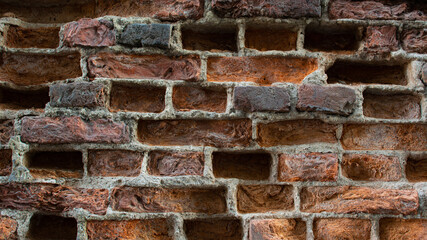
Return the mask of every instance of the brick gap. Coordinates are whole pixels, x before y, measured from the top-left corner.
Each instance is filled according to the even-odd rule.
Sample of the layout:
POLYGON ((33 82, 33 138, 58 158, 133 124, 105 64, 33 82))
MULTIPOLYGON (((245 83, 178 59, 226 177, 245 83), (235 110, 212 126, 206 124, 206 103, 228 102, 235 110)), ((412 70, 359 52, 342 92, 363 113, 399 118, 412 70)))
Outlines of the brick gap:
POLYGON ((25 154, 24 160, 25 164, 29 169, 31 174, 36 178, 43 178, 47 177, 58 178, 62 177, 69 178, 81 178, 83 175, 84 169, 82 152, 78 151, 32 151, 25 154))
POLYGON ((238 48, 238 29, 237 25, 229 24, 214 25, 208 24, 210 25, 185 25, 181 28, 183 48, 190 50, 213 51, 226 51, 237 52, 238 48))
POLYGON ((296 50, 297 44, 298 31, 293 27, 285 26, 277 24, 269 25, 252 24, 248 24, 248 25, 245 31, 245 47, 262 51, 277 50, 281 51, 285 51, 296 50))
POLYGON ((30 28, 26 28, 12 25, 8 28, 5 46, 13 48, 57 48, 59 44, 59 33, 60 27, 52 27, 30 28))
POLYGON ((406 179, 407 178, 409 182, 426 182, 427 180, 427 156, 426 154, 423 154, 419 155, 409 155, 406 161, 405 171, 406 175, 406 179))
POLYGON ((340 51, 344 51, 349 53, 357 51, 358 47, 359 47, 362 36, 361 32, 358 26, 338 25, 333 25, 309 24, 305 29, 304 48, 311 51, 325 51, 329 52, 340 51))
POLYGON ((216 239, 241 240, 243 236, 243 230, 242 221, 237 218, 211 218, 207 219, 194 219, 184 220, 184 232, 188 240, 211 239, 214 235, 216 239))
POLYGON ((46 104, 50 101, 49 95, 49 88, 43 88, 35 90, 20 90, 11 88, 4 86, 0 86, 0 109, 10 109, 14 110, 27 109, 35 108, 36 109, 44 109, 46 104))
POLYGON ((215 177, 226 178, 236 178, 248 180, 268 180, 270 174, 270 170, 272 162, 272 158, 270 154, 263 152, 244 152, 240 153, 236 152, 214 152, 212 156, 212 160, 213 172, 215 177))
POLYGON ((72 218, 63 217, 52 215, 46 215, 35 213, 31 218, 29 225, 29 229, 27 234, 27 238, 31 240, 35 240, 58 239, 67 240, 76 239, 77 235, 77 223, 76 219, 72 218))
POLYGON ((205 87, 194 85, 181 85, 173 87, 172 99, 174 108, 179 111, 184 111, 199 110, 213 112, 225 112, 227 104, 227 92, 226 88, 221 86, 205 87))
POLYGON ((5 176, 9 175, 12 171, 12 150, 8 149, 1 149, 0 152, 0 176, 5 176))

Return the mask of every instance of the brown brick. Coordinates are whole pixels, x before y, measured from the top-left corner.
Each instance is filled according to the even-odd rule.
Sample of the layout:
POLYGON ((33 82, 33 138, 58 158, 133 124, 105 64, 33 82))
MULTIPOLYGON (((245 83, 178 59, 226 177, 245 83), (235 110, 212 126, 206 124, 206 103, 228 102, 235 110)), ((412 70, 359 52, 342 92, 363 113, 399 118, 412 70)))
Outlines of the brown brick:
POLYGON ((17 221, 11 218, 7 217, 0 216, 0 239, 9 240, 16 240, 18 239, 17 228, 18 230, 18 225, 17 221))
POLYGON ((270 153, 256 152, 248 152, 244 153, 236 152, 214 152, 212 155, 212 166, 215 177, 220 178, 236 178, 248 180, 268 180, 270 173, 270 166, 272 161, 270 153))
POLYGON ((200 75, 200 60, 198 56, 191 56, 171 57, 159 55, 132 55, 103 53, 99 53, 99 54, 88 57, 88 62, 89 76, 93 78, 97 77, 108 78, 144 78, 155 79, 178 80, 185 80, 194 81, 199 79, 200 75))
POLYGON ((341 142, 344 149, 359 150, 400 150, 423 151, 427 150, 427 124, 384 124, 381 123, 377 124, 344 124, 341 142))
POLYGON ((356 99, 356 95, 355 90, 346 87, 338 86, 325 86, 310 84, 304 84, 299 87, 298 92, 298 100, 296 108, 300 111, 311 111, 342 115, 346 116, 350 114, 354 111, 356 99))
POLYGON ((379 93, 370 93, 365 91, 363 95, 364 99, 363 106, 363 114, 368 117, 390 119, 419 119, 421 116, 420 97, 409 94, 386 94, 386 95, 379 93))
POLYGON ((308 25, 305 29, 304 40, 304 48, 310 51, 317 52, 317 51, 332 52, 350 54, 358 50, 360 39, 358 26, 338 25, 327 24, 317 23, 313 23, 308 25))
POLYGON ((289 18, 312 17, 320 17, 321 13, 321 9, 320 0, 268 0, 264 1, 248 0, 236 0, 232 1, 224 0, 212 0, 212 7, 214 11, 218 16, 223 17, 239 18, 240 17, 255 17, 262 16, 274 18, 289 18))
POLYGON ((80 65, 80 56, 78 53, 60 54, 47 54, 25 53, 9 53, 3 52, 0 61, 0 81, 12 83, 19 86, 36 85, 43 84, 65 79, 74 78, 82 76, 80 65))
POLYGON ((84 209, 94 214, 105 214, 107 209, 109 193, 107 189, 90 189, 70 187, 53 184, 41 184, 10 183, 6 184, 0 184, 0 194, 3 198, 0 198, 0 208, 7 208, 27 211, 32 210, 38 210, 46 212, 59 213, 66 212, 78 208, 84 209))
POLYGON ((83 176, 84 169, 82 152, 78 151, 30 151, 25 154, 25 166, 30 170, 30 174, 35 178, 82 178, 83 176))
POLYGON ((47 215, 36 213, 31 217, 27 234, 25 239, 35 239, 33 240, 50 239, 73 240, 77 238, 77 219, 70 217, 64 217, 53 215, 47 215))
POLYGON ((336 187, 306 187, 301 192, 301 211, 315 213, 324 212, 347 213, 359 213, 382 214, 391 214, 395 215, 402 214, 406 215, 411 214, 416 214, 419 206, 418 193, 414 190, 380 189, 363 187, 341 186, 336 187))
POLYGON ((390 51, 395 51, 399 49, 398 44, 399 44, 397 38, 396 34, 397 28, 394 26, 368 26, 366 30, 365 42, 364 46, 364 50, 371 53, 379 53, 377 54, 392 52, 390 51))
POLYGON ((273 27, 269 28, 263 25, 262 27, 256 26, 250 27, 246 29, 245 34, 245 44, 246 48, 250 48, 255 49, 261 51, 266 51, 273 50, 286 51, 295 50, 296 48, 297 32, 289 29, 277 28, 273 27))
POLYGON ((227 211, 225 199, 225 189, 221 188, 165 188, 143 187, 125 187, 115 188, 112 192, 111 200, 113 210, 129 212, 151 213, 174 212, 187 212, 213 214, 218 213, 224 213, 227 211))
POLYGON ((184 228, 186 236, 188 240, 216 239, 227 240, 241 240, 243 236, 243 230, 241 220, 232 218, 228 219, 227 218, 223 219, 213 218, 208 219, 204 219, 184 220, 184 228))
POLYGON ((8 149, 4 149, 0 150, 0 176, 6 176, 11 174, 12 170, 12 150, 8 149))
POLYGON ((13 134, 14 128, 14 120, 0 120, 0 144, 7 145, 10 139, 13 134))
POLYGON ((139 175, 141 170, 141 166, 143 158, 143 154, 139 152, 123 150, 88 150, 88 174, 91 176, 102 176, 106 177, 119 176, 134 177, 139 175))
POLYGON ((425 29, 413 29, 405 30, 402 35, 402 43, 403 49, 407 51, 408 52, 414 52, 418 53, 425 54, 427 53, 427 28, 423 28, 425 29))
POLYGON ((234 92, 234 104, 236 109, 248 112, 288 112, 290 109, 290 96, 287 89, 283 88, 271 87, 261 87, 247 86, 245 87, 235 87, 234 92))
POLYGON ((10 25, 7 34, 5 46, 13 48, 57 48, 59 44, 59 27, 34 28, 27 28, 16 26, 10 25))
POLYGON ((153 151, 149 153, 148 172, 153 175, 162 176, 172 176, 193 175, 197 175, 202 176, 204 169, 204 157, 203 153, 199 152, 187 152, 165 151, 153 151))
POLYGON ((249 145, 251 137, 251 121, 246 119, 238 119, 234 120, 157 120, 140 120, 138 126, 138 135, 139 141, 145 144, 166 146, 173 145, 190 145, 224 147, 245 146, 249 145))
POLYGON ((281 154, 279 157, 279 170, 278 177, 279 181, 286 181, 290 182, 299 181, 335 181, 337 177, 338 173, 338 158, 336 154, 324 153, 303 153, 294 155, 286 154, 281 154))
POLYGON ((313 230, 315 238, 319 240, 340 239, 351 239, 366 240, 370 240, 371 222, 367 219, 335 218, 330 218, 326 219, 318 219, 314 220, 313 226, 313 230))
POLYGON ((45 117, 24 117, 22 120, 21 141, 29 143, 50 144, 73 143, 82 143, 86 142, 91 143, 122 143, 129 142, 129 132, 125 122, 117 122, 107 119, 85 120, 76 116, 72 116, 70 117, 59 117, 55 118, 45 117))
POLYGON ((174 108, 180 111, 202 110, 212 112, 225 112, 227 103, 227 93, 225 88, 207 88, 203 87, 183 86, 176 86, 173 90, 173 102, 174 108))
POLYGON ((50 106, 55 107, 86 107, 90 108, 99 107, 105 107, 106 101, 106 90, 104 85, 99 83, 79 82, 75 82, 71 83, 60 83, 51 85, 49 90, 50 100, 50 106))
POLYGON ((405 171, 406 173, 406 178, 411 182, 427 182, 427 155, 423 154, 421 155, 411 155, 407 158, 406 163, 405 171))
POLYGON ((306 238, 306 226, 305 222, 300 219, 256 219, 250 221, 249 232, 249 240, 276 240, 280 239, 305 240, 306 238))
POLYGON ((291 120, 287 121, 283 121, 270 123, 260 123, 258 126, 258 142, 260 146, 267 147, 282 145, 294 145, 316 143, 320 142, 331 143, 337 143, 336 134, 337 126, 323 122, 319 120, 291 120))
POLYGON ((115 45, 115 32, 113 23, 111 21, 86 18, 81 19, 64 25, 62 33, 63 37, 64 45, 70 47, 83 46, 100 47, 111 46, 115 45))
POLYGON ((237 208, 239 212, 244 213, 249 213, 272 212, 292 210, 294 208, 293 187, 289 185, 239 185, 237 189, 237 208))
POLYGON ((316 59, 304 58, 265 57, 209 57, 207 65, 207 77, 208 81, 219 82, 254 82, 263 85, 270 85, 276 82, 286 82, 299 84, 308 75, 318 68, 316 59))
POLYGON ((406 219, 386 218, 382 218, 379 223, 380 227, 379 232, 380 236, 380 240, 423 240, 427 235, 427 219, 406 219))
POLYGON ((230 26, 226 25, 217 24, 217 25, 198 26, 196 25, 184 26, 181 30, 183 49, 193 50, 210 51, 216 52, 221 51, 228 51, 237 52, 238 50, 237 44, 238 30, 237 26, 231 25, 230 26))
POLYGON ((370 181, 398 181, 401 177, 401 168, 399 158, 395 156, 378 155, 362 154, 344 154, 343 159, 341 164, 342 168, 342 172, 344 176, 353 180, 370 181))
POLYGON ((0 109, 16 110, 27 109, 32 109, 38 111, 43 111, 46 105, 49 101, 49 90, 45 87, 40 89, 32 90, 24 90, 16 89, 5 86, 0 86, 0 95, 2 96, 0 100, 0 109))
POLYGON ((117 83, 113 83, 110 95, 110 111, 124 111, 147 112, 151 112, 158 113, 163 111, 165 107, 165 97, 166 87, 159 87, 144 85, 128 85, 117 83))
POLYGON ((138 240, 142 239, 163 240, 172 240, 173 238, 168 234, 169 228, 167 219, 142 219, 140 220, 89 220, 86 225, 88 238, 90 240, 104 240, 115 239, 138 240))

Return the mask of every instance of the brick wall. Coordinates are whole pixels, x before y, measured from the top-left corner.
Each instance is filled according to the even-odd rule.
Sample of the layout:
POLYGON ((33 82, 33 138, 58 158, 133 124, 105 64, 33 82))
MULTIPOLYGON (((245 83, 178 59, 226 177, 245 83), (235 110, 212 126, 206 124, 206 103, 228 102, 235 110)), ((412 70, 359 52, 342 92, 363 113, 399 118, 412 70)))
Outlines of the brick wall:
POLYGON ((0 239, 191 239, 257 240, 300 239, 421 240, 427 237, 427 7, 425 1, 405 0, 205 0, 132 0, 12 1, 0 0, 0 7, 0 176, 0 239))

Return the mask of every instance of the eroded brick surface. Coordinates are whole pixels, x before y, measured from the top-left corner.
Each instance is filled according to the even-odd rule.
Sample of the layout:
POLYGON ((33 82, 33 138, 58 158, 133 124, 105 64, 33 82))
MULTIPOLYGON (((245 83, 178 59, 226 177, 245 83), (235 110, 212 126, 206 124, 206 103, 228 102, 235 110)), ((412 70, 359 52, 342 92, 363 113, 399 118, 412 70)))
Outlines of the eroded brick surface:
POLYGON ((385 218, 380 220, 379 225, 380 227, 379 232, 381 240, 392 239, 390 240, 399 239, 403 240, 418 239, 423 239, 427 234, 427 219, 401 219, 389 218, 385 218))
POLYGON ((148 172, 153 175, 166 176, 196 175, 203 175, 204 165, 204 157, 202 153, 198 152, 188 152, 166 151, 153 151, 149 153, 148 172))
POLYGON ((341 165, 342 167, 342 172, 344 176, 354 180, 371 181, 398 181, 401 177, 401 168, 399 158, 395 156, 378 155, 362 154, 344 154, 341 165))
POLYGON ((294 205, 293 194, 293 187, 289 185, 239 185, 237 191, 237 208, 239 212, 244 213, 252 213, 273 212, 284 211, 293 209, 294 205))
POLYGON ((315 238, 320 240, 335 239, 351 239, 370 240, 371 224, 370 219, 362 219, 340 218, 327 218, 323 219, 318 219, 314 220, 313 226, 313 230, 315 238))
POLYGON ((123 150, 89 150, 88 155, 88 174, 92 176, 107 176, 105 177, 122 176, 133 177, 138 176, 141 170, 141 166, 143 157, 143 154, 139 152, 123 150))
POLYGON ((72 22, 65 25, 63 31, 63 37, 64 45, 69 47, 82 46, 100 47, 111 46, 115 45, 115 33, 112 21, 83 18, 75 22, 72 22))
POLYGON ((249 234, 249 240, 262 240, 285 239, 302 240, 306 239, 306 227, 305 222, 300 219, 258 219, 250 221, 249 234))

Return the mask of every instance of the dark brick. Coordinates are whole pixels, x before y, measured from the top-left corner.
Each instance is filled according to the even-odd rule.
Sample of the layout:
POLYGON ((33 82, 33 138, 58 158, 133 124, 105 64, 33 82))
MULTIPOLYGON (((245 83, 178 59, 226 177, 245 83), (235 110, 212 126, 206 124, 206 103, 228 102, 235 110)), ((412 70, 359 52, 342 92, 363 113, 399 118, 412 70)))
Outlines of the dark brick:
POLYGON ((413 52, 417 53, 426 54, 427 52, 427 28, 423 28, 425 29, 415 29, 405 30, 402 35, 402 43, 403 49, 407 51, 408 52, 413 52))
POLYGON ((246 112, 288 112, 290 109, 290 96, 285 88, 269 87, 254 87, 250 86, 248 87, 236 87, 234 90, 234 105, 237 110, 242 110, 246 112))
POLYGON ((135 47, 150 47, 169 48, 170 44, 171 30, 171 25, 167 24, 140 24, 136 23, 134 24, 130 24, 126 26, 119 39, 119 43, 121 43, 125 45, 129 45, 135 47))
POLYGON ((14 125, 14 121, 12 120, 0 120, 0 144, 6 145, 9 141, 11 136, 13 135, 14 125))
POLYGON ((57 48, 59 44, 59 33, 60 27, 32 28, 26 28, 18 26, 14 26, 10 25, 7 32, 6 41, 5 45, 9 47, 16 48, 57 48))
POLYGON ((75 218, 68 217, 64 217, 52 215, 47 215, 36 213, 31 217, 27 234, 27 239, 36 240, 51 240, 55 239, 68 240, 73 240, 77 238, 77 222, 75 218))
POLYGON ((4 149, 0 150, 0 176, 6 176, 10 174, 12 170, 12 150, 7 149, 4 149))
POLYGON ((49 93, 50 97, 50 106, 55 107, 86 107, 90 108, 97 107, 105 107, 106 102, 105 89, 105 85, 97 83, 79 82, 73 82, 75 83, 61 84, 57 84, 51 85, 49 93))
POLYGON ((242 224, 240 219, 232 218, 224 218, 226 219, 218 218, 211 218, 209 219, 204 219, 184 220, 184 226, 185 234, 188 240, 220 239, 223 240, 241 240, 243 236, 243 229, 242 224))

